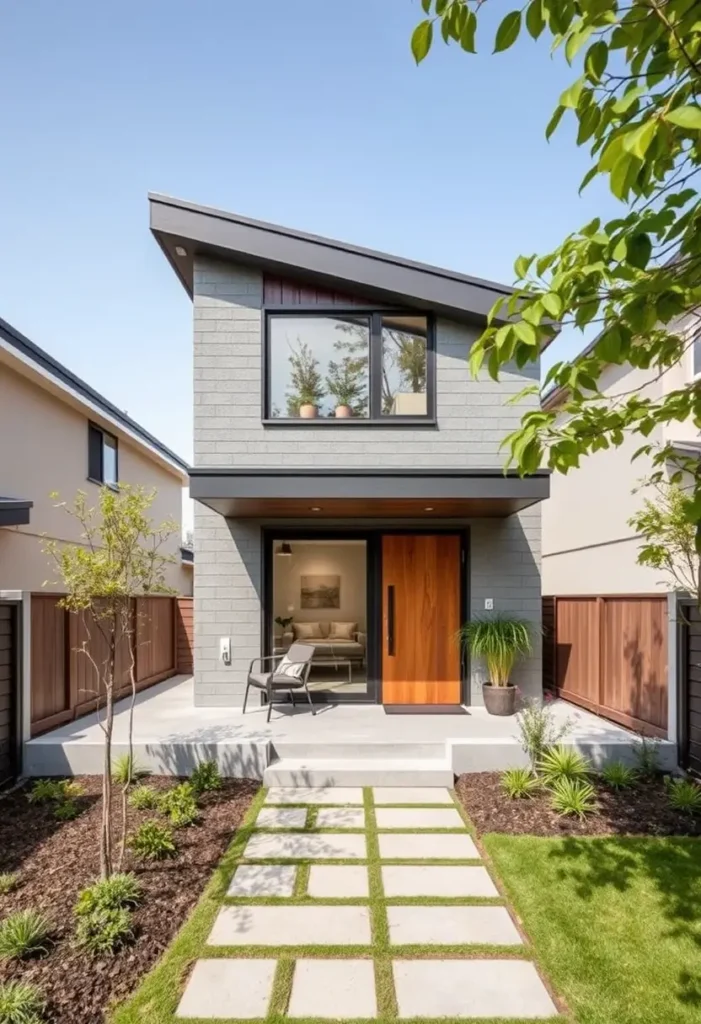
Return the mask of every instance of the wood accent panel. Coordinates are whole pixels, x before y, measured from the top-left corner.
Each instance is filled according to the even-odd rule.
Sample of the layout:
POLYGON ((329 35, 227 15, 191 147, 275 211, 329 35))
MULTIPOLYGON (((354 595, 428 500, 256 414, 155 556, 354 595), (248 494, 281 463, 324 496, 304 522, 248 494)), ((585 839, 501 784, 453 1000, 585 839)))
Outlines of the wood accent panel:
POLYGON ((175 600, 163 597, 142 597, 137 599, 136 643, 137 683, 144 683, 166 678, 175 672, 175 623, 174 614, 175 600))
POLYGON ((649 735, 666 736, 668 688, 667 677, 667 597, 655 595, 608 595, 604 596, 559 596, 544 599, 544 617, 549 614, 553 623, 551 639, 546 635, 544 665, 548 664, 549 643, 556 691, 559 696, 620 724, 649 735))
POLYGON ((191 674, 194 669, 193 647, 194 627, 193 598, 189 597, 178 597, 176 601, 176 669, 179 674, 191 674))
POLYGON ((519 500, 499 499, 359 499, 347 498, 315 499, 311 493, 307 499, 287 498, 280 499, 268 498, 213 499, 206 503, 224 516, 247 519, 307 518, 311 519, 328 518, 405 518, 420 519, 505 517, 533 503, 532 499, 519 500), (319 507, 322 512, 313 512, 312 507, 319 507), (431 513, 426 512, 426 506, 433 508, 431 513))
POLYGON ((459 704, 461 697, 460 651, 455 635, 460 625, 460 538, 456 535, 396 535, 382 536, 382 591, 383 613, 382 646, 382 686, 383 702, 389 704, 459 704), (394 588, 394 654, 389 653, 389 586, 394 588))
POLYGON ((310 283, 306 283, 265 273, 263 285, 263 300, 265 306, 296 306, 301 305, 326 307, 335 306, 377 306, 372 300, 358 296, 323 288, 310 283))
POLYGON ((67 667, 68 642, 66 613, 59 605, 60 595, 31 595, 31 660, 30 664, 31 682, 31 720, 45 728, 52 728, 71 717, 67 667))
POLYGON ((701 773, 701 616, 695 604, 685 603, 683 607, 683 613, 686 624, 684 630, 685 654, 685 674, 680 680, 680 685, 683 689, 681 707, 683 717, 680 758, 682 765, 694 772, 701 773))
POLYGON ((0 603, 0 787, 13 780, 15 773, 16 727, 18 683, 17 677, 16 624, 16 610, 14 606, 0 603))

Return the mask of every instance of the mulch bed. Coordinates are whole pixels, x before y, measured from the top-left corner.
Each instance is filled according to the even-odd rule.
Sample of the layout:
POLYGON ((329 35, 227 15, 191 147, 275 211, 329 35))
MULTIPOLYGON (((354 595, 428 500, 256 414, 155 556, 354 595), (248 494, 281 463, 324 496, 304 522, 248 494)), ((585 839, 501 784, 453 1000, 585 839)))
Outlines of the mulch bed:
MULTIPOLYGON (((200 823, 176 831, 179 853, 177 859, 153 863, 138 863, 128 854, 123 870, 134 870, 143 889, 143 902, 133 913, 136 942, 111 957, 100 960, 76 949, 72 941, 75 924, 73 909, 78 892, 99 876, 98 840, 101 778, 95 776, 78 778, 87 795, 79 801, 84 810, 75 820, 63 823, 55 821, 51 807, 29 805, 24 788, 0 798, 0 871, 20 871, 19 889, 0 898, 0 919, 17 910, 32 909, 43 912, 53 924, 53 942, 47 956, 22 962, 0 962, 0 980, 19 979, 38 985, 49 1004, 47 1020, 55 1024, 102 1024, 108 1008, 128 996, 168 945, 194 906, 261 784, 251 780, 224 779, 222 789, 202 796, 200 823)), ((156 811, 129 809, 130 830, 149 817, 159 817, 156 811)), ((178 779, 151 776, 146 782, 158 789, 172 788, 178 779)))
POLYGON ((501 787, 499 772, 464 774, 457 781, 455 790, 479 834, 492 832, 541 836, 608 836, 612 835, 667 836, 701 836, 701 819, 676 812, 669 807, 664 783, 661 777, 638 782, 633 788, 618 791, 611 789, 599 780, 591 779, 597 794, 598 812, 583 819, 571 816, 561 816, 550 808, 550 795, 542 790, 529 799, 510 799, 501 787))

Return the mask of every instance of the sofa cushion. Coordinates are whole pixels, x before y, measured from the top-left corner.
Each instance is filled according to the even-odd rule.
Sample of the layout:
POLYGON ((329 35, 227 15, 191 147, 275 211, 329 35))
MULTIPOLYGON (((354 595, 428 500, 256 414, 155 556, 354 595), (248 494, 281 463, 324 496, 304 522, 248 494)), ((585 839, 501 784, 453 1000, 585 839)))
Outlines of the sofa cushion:
POLYGON ((322 639, 324 635, 321 629, 321 624, 318 622, 303 622, 299 623, 294 623, 292 627, 294 633, 295 639, 303 641, 317 639, 322 639))
POLYGON ((330 623, 329 640, 355 640, 354 634, 357 630, 357 622, 337 622, 333 621, 330 623))

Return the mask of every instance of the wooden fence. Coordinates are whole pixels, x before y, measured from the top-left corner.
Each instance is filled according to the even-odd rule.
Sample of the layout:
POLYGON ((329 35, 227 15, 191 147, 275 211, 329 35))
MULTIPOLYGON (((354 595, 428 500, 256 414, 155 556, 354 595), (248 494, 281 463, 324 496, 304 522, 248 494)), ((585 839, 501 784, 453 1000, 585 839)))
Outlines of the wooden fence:
MULTIPOLYGON (((98 665, 105 656, 105 641, 94 623, 91 629, 86 615, 69 613, 59 606, 60 595, 33 594, 31 600, 31 734, 36 735, 82 715, 96 706, 97 687, 94 668, 89 657, 78 650, 84 643, 98 665)), ((131 613, 135 618, 134 652, 137 690, 141 690, 173 675, 178 671, 176 643, 176 621, 177 599, 163 596, 138 598, 132 601, 131 613)), ((130 657, 128 638, 124 638, 117 649, 116 694, 123 697, 130 689, 129 675, 130 657)))
POLYGON ((615 595, 611 596, 560 596, 543 598, 544 653, 543 658, 544 684, 564 699, 627 727, 648 735, 666 737, 668 705, 668 625, 666 596, 615 595))
POLYGON ((695 602, 690 599, 681 598, 678 604, 677 618, 678 624, 678 664, 677 675, 678 685, 679 759, 682 767, 697 774, 701 774, 701 615, 695 602))

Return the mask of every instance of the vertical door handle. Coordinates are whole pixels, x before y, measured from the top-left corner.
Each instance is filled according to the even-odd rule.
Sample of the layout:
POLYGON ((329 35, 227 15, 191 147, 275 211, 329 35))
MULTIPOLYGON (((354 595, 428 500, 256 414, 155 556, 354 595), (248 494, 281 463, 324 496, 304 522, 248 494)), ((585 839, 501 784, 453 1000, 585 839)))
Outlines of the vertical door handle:
POLYGON ((391 656, 395 654, 395 589, 394 585, 388 585, 387 592, 387 653, 391 656))

